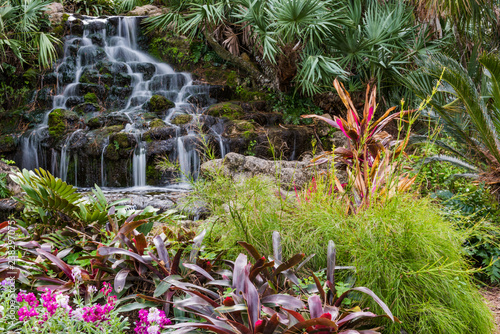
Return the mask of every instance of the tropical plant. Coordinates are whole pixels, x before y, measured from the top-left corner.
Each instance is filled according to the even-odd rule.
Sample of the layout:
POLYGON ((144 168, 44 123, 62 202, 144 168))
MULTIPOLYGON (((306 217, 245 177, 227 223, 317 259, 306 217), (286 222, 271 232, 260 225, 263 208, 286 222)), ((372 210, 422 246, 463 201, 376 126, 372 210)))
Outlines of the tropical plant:
MULTIPOLYGON (((27 293, 23 291, 14 294, 14 280, 4 280, 2 284, 0 295, 1 310, 0 315, 0 326, 5 332, 12 331, 19 333, 48 332, 46 333, 64 332, 69 334, 84 333, 95 333, 95 327, 100 328, 101 333, 112 334, 122 334, 128 327, 128 319, 118 314, 116 307, 116 296, 109 295, 111 289, 105 283, 99 294, 95 286, 89 286, 89 299, 86 303, 77 293, 75 298, 70 298, 71 293, 54 292, 49 289, 45 289, 39 300, 33 292, 27 293), (107 299, 106 304, 102 305, 90 301, 97 295, 101 295, 107 299)), ((79 291, 77 283, 74 291, 79 291)))
POLYGON ((453 148, 447 145, 441 145, 437 142, 442 148, 449 151, 456 156, 439 155, 427 158, 427 162, 436 161, 445 161, 455 164, 468 170, 473 173, 464 176, 478 177, 487 184, 496 187, 500 182, 500 143, 499 139, 500 127, 500 59, 497 53, 485 53, 479 57, 479 63, 483 65, 481 83, 477 88, 467 71, 457 61, 442 55, 427 59, 421 59, 423 69, 409 76, 407 84, 413 88, 416 94, 422 97, 428 95, 432 80, 441 79, 443 84, 429 103, 433 108, 427 115, 443 124, 443 130, 459 144, 458 148, 453 148))
POLYGON ((22 219, 25 224, 36 224, 37 228, 42 228, 50 226, 73 225, 78 225, 95 223, 100 224, 107 222, 108 209, 124 200, 117 201, 108 205, 103 193, 97 185, 92 191, 94 196, 90 196, 85 200, 81 194, 77 192, 77 188, 64 182, 60 178, 56 178, 48 172, 41 168, 34 171, 24 170, 11 177, 13 181, 20 185, 26 194, 24 197, 15 199, 24 205, 22 219))
POLYGON ((224 279, 216 280, 206 273, 202 273, 210 280, 203 286, 196 284, 187 285, 172 279, 167 280, 174 289, 184 291, 188 297, 174 301, 175 308, 195 317, 203 319, 207 322, 181 322, 170 327, 176 329, 206 329, 219 333, 293 333, 302 329, 311 334, 322 330, 332 333, 378 333, 379 326, 374 326, 372 320, 378 316, 371 312, 363 311, 358 307, 344 309, 341 305, 347 296, 356 292, 362 292, 372 297, 383 310, 386 317, 394 321, 400 321, 392 315, 387 306, 370 290, 364 287, 348 289, 338 297, 335 290, 335 246, 331 241, 328 248, 327 288, 326 292, 321 283, 314 275, 316 290, 320 295, 308 295, 303 292, 297 297, 287 294, 281 294, 274 290, 275 285, 273 282, 278 274, 289 270, 300 261, 295 256, 283 263, 275 262, 280 255, 279 235, 274 231, 273 236, 275 250, 274 261, 267 262, 265 257, 261 257, 257 250, 247 243, 240 243, 251 255, 255 260, 255 264, 249 263, 246 255, 240 254, 234 263, 231 263, 232 270, 217 273, 224 279), (222 293, 216 294, 206 288, 208 284, 217 288, 222 293), (299 297, 308 297, 308 307, 299 297), (372 328, 367 330, 362 328, 372 328))
POLYGON ((286 92, 291 89, 309 95, 325 91, 335 77, 351 81, 355 85, 363 85, 375 80, 384 81, 383 87, 394 84, 412 63, 411 56, 418 53, 433 53, 437 44, 426 40, 425 30, 414 27, 411 8, 400 2, 379 3, 371 0, 366 4, 360 0, 354 0, 344 7, 339 3, 328 0, 296 0, 292 1, 274 0, 240 1, 236 4, 220 0, 197 0, 185 15, 186 6, 175 7, 172 12, 146 19, 147 30, 151 32, 173 28, 182 33, 188 33, 192 36, 202 33, 206 40, 222 58, 233 63, 248 72, 254 81, 286 92), (243 53, 250 53, 257 61, 257 65, 238 57, 243 53))
POLYGON ((50 67, 57 57, 55 45, 61 42, 57 38, 47 31, 50 25, 44 16, 44 12, 51 1, 45 0, 4 0, 0 8, 0 60, 7 63, 16 64, 19 68, 23 63, 43 67, 50 67), (33 55, 38 55, 37 59, 33 55))
POLYGON ((403 153, 409 138, 409 128, 405 137, 401 140, 395 139, 382 129, 393 120, 402 118, 413 111, 408 110, 392 113, 397 107, 389 108, 377 121, 373 120, 377 103, 376 94, 376 88, 367 87, 365 103, 363 110, 363 118, 361 119, 348 93, 337 79, 333 83, 347 110, 347 120, 335 116, 333 120, 317 115, 306 115, 301 117, 319 119, 326 122, 333 127, 341 131, 348 138, 349 148, 340 147, 331 152, 325 152, 310 161, 315 164, 329 163, 333 159, 340 168, 340 164, 346 165, 349 178, 349 184, 342 184, 336 176, 334 176, 334 184, 338 193, 352 193, 352 198, 348 198, 348 205, 354 213, 360 208, 369 206, 371 201, 380 196, 387 199, 399 192, 407 191, 413 183, 416 177, 410 177, 408 173, 401 173, 400 162, 397 158, 403 153))

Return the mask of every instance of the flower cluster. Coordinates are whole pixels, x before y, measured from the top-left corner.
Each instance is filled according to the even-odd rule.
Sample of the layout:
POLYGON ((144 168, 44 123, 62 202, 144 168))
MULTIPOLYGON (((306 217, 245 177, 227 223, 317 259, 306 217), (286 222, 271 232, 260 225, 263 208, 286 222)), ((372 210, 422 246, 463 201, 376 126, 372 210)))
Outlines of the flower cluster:
MULTIPOLYGON (((104 305, 96 304, 88 306, 84 306, 80 304, 74 310, 69 304, 70 296, 60 293, 55 293, 49 289, 45 289, 43 294, 39 297, 43 308, 39 308, 40 303, 33 293, 26 293, 22 291, 18 294, 16 300, 20 303, 26 303, 18 311, 19 321, 26 321, 33 317, 40 321, 40 323, 44 323, 59 310, 64 314, 79 321, 83 321, 89 323, 100 323, 110 319, 109 313, 113 311, 116 305, 117 297, 108 295, 113 291, 109 283, 104 283, 103 287, 100 291, 107 297, 107 303, 104 305)), ((96 292, 97 288, 89 285, 88 290, 91 295, 96 292)))
POLYGON ((170 319, 166 317, 165 312, 156 308, 150 308, 149 311, 144 309, 139 311, 139 320, 136 324, 135 331, 138 334, 159 334, 161 329, 168 325, 171 325, 172 323, 170 319))

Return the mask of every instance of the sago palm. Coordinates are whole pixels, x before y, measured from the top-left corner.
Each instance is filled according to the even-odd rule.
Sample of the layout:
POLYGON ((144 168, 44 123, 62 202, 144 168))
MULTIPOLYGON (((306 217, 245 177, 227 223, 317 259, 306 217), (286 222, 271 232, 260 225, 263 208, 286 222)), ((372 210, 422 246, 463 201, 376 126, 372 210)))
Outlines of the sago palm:
POLYGON ((433 157, 429 160, 437 161, 444 160, 481 173, 481 178, 489 184, 497 186, 500 182, 500 58, 497 53, 485 53, 479 57, 478 61, 482 66, 482 75, 480 84, 476 85, 466 70, 456 61, 445 56, 436 56, 422 61, 423 70, 415 73, 408 79, 408 84, 412 86, 416 93, 423 98, 430 94, 432 80, 442 78, 442 84, 430 103, 447 130, 447 134, 451 136, 461 145, 461 149, 453 151, 473 165, 461 163, 460 160, 445 156, 433 157))

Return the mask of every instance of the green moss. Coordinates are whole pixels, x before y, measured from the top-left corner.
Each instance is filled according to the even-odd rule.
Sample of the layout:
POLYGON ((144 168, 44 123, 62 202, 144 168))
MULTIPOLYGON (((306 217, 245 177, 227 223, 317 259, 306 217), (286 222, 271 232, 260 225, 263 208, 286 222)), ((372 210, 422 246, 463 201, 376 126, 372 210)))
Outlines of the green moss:
POLYGON ((55 35, 59 37, 62 37, 64 33, 64 27, 61 23, 61 25, 55 26, 53 29, 54 36, 55 35))
POLYGON ((224 103, 219 103, 211 106, 207 111, 207 114, 211 116, 218 117, 223 117, 227 118, 231 120, 237 119, 243 115, 243 111, 242 107, 236 104, 229 102, 222 102, 224 103))
POLYGON ((111 126, 103 128, 103 130, 108 132, 109 133, 114 133, 122 131, 124 129, 124 125, 113 125, 115 126, 111 126))
POLYGON ((87 121, 87 126, 89 126, 91 128, 97 128, 101 126, 101 123, 99 117, 93 117, 87 121))
POLYGON ((160 114, 171 108, 175 107, 175 103, 169 100, 165 97, 160 95, 153 95, 150 100, 148 104, 149 111, 154 113, 156 114, 160 114))
POLYGON ((62 109, 56 109, 50 113, 48 123, 49 135, 57 140, 61 139, 65 133, 69 122, 75 122, 79 119, 76 113, 62 109))
POLYGON ((15 150, 16 148, 16 142, 14 138, 10 135, 3 135, 5 136, 0 136, 0 152, 4 153, 7 152, 11 152, 15 150))
POLYGON ((189 123, 192 119, 192 115, 186 114, 178 114, 180 115, 176 115, 171 121, 172 124, 177 125, 181 125, 189 123))
POLYGON ((149 124, 150 129, 151 128, 164 127, 166 125, 162 120, 157 118, 157 119, 152 120, 149 124))
POLYGON ((98 103, 98 99, 95 93, 92 93, 90 92, 84 95, 84 101, 88 103, 98 103))
POLYGON ((235 87, 237 84, 237 79, 238 77, 236 72, 235 71, 231 71, 227 76, 226 81, 226 85, 233 87, 235 87))
POLYGON ((255 130, 255 127, 253 123, 245 120, 239 120, 234 122, 235 126, 236 126, 237 130, 242 131, 251 131, 255 130))
POLYGON ((66 21, 68 20, 70 16, 69 14, 63 13, 62 18, 62 23, 68 22, 66 21))
POLYGON ((142 115, 142 116, 144 120, 152 120, 157 118, 157 115, 155 113, 149 112, 147 112, 142 115))
POLYGON ((242 136, 245 140, 249 140, 252 139, 256 137, 256 133, 253 131, 248 130, 250 131, 245 131, 241 134, 242 136))
POLYGON ((116 143, 115 148, 117 144, 119 148, 130 148, 131 146, 131 144, 129 140, 128 134, 123 132, 119 132, 110 137, 110 142, 116 143))
POLYGON ((147 165, 146 170, 146 183, 149 184, 157 184, 161 177, 161 175, 160 171, 156 169, 153 165, 147 165))
POLYGON ((251 101, 268 100, 269 98, 268 94, 260 91, 255 91, 249 90, 249 89, 242 86, 237 86, 234 93, 233 98, 235 100, 244 101, 246 102, 251 101))

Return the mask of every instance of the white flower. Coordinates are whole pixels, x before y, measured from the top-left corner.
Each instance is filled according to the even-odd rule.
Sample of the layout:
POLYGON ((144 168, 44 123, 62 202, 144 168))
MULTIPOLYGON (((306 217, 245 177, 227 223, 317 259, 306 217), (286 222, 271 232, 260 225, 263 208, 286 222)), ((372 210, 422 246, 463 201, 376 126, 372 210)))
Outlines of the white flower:
POLYGON ((147 319, 149 323, 153 323, 154 322, 158 323, 161 319, 160 315, 160 311, 156 308, 152 307, 154 308, 150 308, 147 319))
POLYGON ((57 303, 59 307, 63 308, 69 311, 72 308, 68 305, 69 301, 69 296, 61 294, 57 294, 56 297, 56 303, 57 303))
POLYGON ((155 325, 153 326, 149 326, 147 330, 148 334, 158 334, 159 332, 159 326, 155 325))
POLYGON ((83 318, 84 310, 81 308, 77 308, 79 309, 75 309, 72 313, 72 316, 81 321, 85 320, 83 318))
POLYGON ((78 267, 74 267, 72 270, 72 272, 73 280, 77 280, 81 281, 82 279, 81 273, 81 269, 78 267))
POLYGON ((92 295, 93 294, 97 291, 97 288, 95 286, 91 285, 90 284, 87 288, 88 293, 92 295))
POLYGON ((0 305, 0 316, 2 316, 5 308, 3 307, 5 306, 0 305))

